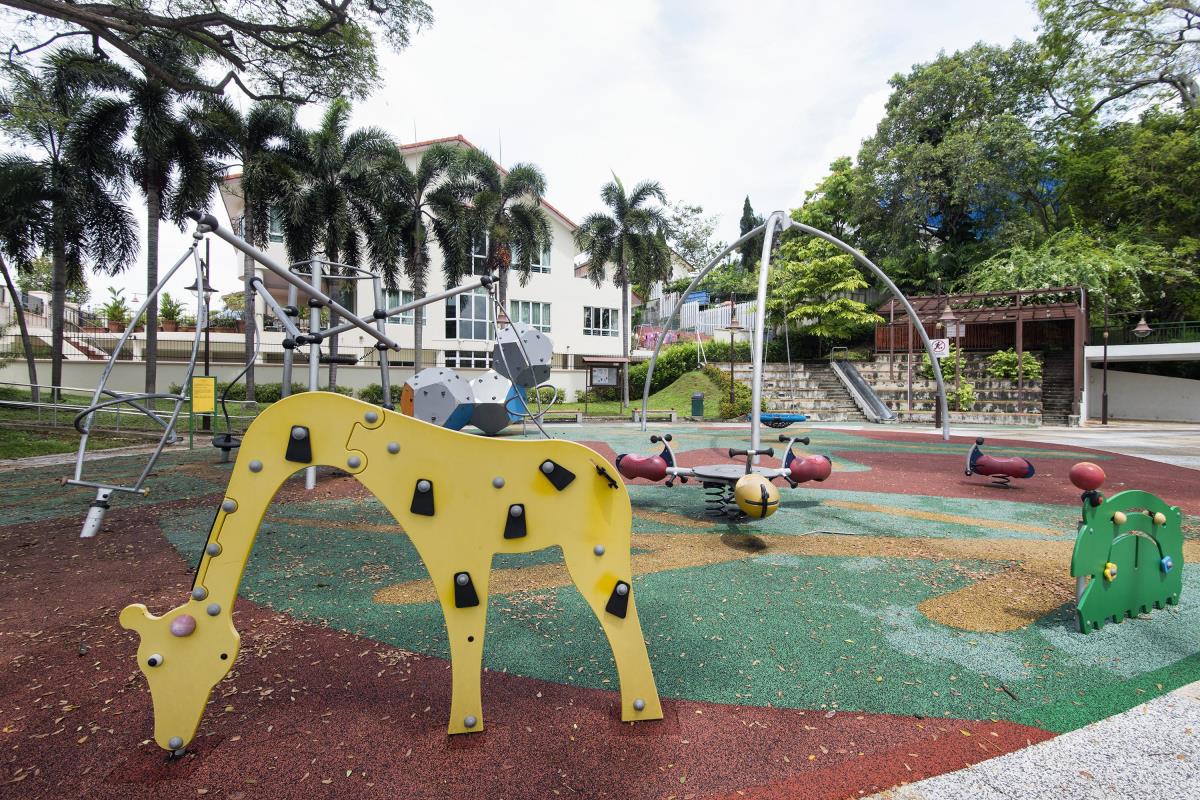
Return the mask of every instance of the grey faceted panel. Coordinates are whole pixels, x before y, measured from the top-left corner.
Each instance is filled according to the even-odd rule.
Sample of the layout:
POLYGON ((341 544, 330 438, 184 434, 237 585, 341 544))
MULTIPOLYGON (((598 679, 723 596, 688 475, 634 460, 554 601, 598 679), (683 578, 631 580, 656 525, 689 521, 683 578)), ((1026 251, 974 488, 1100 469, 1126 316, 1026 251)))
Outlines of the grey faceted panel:
POLYGON ((549 336, 524 323, 514 323, 497 331, 497 339, 493 352, 492 364, 495 370, 521 388, 531 388, 547 381, 550 376, 553 351, 553 344, 549 336))
POLYGON ((447 368, 432 367, 422 370, 406 382, 402 391, 401 408, 403 412, 423 421, 456 430, 460 429, 470 421, 474 405, 470 383, 454 370, 447 368))
POLYGON ((508 407, 514 395, 515 390, 512 382, 494 370, 489 370, 470 382, 475 405, 470 423, 488 435, 494 435, 499 433, 510 424, 516 420, 508 407))

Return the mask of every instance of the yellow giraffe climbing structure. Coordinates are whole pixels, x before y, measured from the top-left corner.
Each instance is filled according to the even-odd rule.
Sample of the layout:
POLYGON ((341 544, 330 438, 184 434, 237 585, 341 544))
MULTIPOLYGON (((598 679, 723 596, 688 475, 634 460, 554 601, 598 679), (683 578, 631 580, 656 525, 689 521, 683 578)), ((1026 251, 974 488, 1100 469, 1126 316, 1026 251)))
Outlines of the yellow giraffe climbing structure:
POLYGON ((120 624, 140 634, 137 662, 149 683, 154 709, 156 743, 177 752, 193 740, 211 690, 229 672, 237 656, 240 638, 230 617, 241 579, 266 508, 284 481, 299 469, 320 464, 348 471, 380 500, 412 541, 430 575, 446 621, 452 664, 451 734, 483 730, 480 678, 491 565, 494 554, 527 552, 560 545, 571 578, 600 621, 614 655, 620 684, 623 721, 657 720, 663 717, 631 589, 631 506, 624 484, 610 475, 601 456, 581 444, 560 440, 505 441, 455 432, 337 394, 312 391, 287 398, 266 409, 247 430, 226 492, 209 534, 189 600, 158 618, 138 603, 121 611, 120 624))

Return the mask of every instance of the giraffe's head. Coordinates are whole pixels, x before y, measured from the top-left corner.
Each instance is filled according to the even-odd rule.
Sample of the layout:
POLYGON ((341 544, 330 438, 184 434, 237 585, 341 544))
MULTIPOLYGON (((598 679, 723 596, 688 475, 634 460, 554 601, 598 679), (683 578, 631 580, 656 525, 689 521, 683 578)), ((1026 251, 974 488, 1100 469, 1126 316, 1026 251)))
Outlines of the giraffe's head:
POLYGON ((141 638, 136 661, 147 679, 152 696, 155 724, 154 739, 160 747, 172 751, 181 749, 193 738, 213 687, 229 672, 237 655, 240 637, 232 624, 229 611, 213 604, 192 600, 160 617, 152 616, 142 604, 129 605, 119 614, 122 627, 136 631, 141 638))

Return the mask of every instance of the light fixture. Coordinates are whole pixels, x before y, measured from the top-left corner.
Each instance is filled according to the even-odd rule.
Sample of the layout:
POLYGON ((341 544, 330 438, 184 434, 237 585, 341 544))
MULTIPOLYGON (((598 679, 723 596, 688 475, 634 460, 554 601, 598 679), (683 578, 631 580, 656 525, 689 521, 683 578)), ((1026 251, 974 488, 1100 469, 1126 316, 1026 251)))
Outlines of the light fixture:
MULTIPOLYGON (((216 292, 217 290, 211 286, 205 274, 204 281, 204 291, 206 295, 210 295, 216 292)), ((185 288, 186 291, 195 293, 198 289, 198 280, 194 280, 190 285, 185 288)))
POLYGON ((1152 333, 1152 328, 1147 323, 1143 314, 1140 318, 1136 326, 1133 330, 1135 336, 1140 339, 1144 339, 1152 333))

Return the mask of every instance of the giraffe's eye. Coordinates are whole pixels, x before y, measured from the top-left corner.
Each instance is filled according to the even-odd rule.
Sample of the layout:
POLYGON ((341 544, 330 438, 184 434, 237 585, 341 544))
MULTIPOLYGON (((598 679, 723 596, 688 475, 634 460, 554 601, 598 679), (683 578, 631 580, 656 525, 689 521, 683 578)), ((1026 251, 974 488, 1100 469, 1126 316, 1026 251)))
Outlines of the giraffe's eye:
POLYGON ((163 663, 163 657, 159 654, 155 653, 150 656, 147 660, 147 664, 151 667, 157 667, 163 663))

